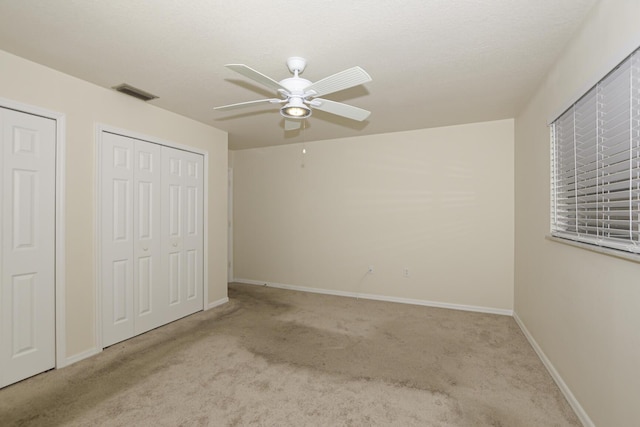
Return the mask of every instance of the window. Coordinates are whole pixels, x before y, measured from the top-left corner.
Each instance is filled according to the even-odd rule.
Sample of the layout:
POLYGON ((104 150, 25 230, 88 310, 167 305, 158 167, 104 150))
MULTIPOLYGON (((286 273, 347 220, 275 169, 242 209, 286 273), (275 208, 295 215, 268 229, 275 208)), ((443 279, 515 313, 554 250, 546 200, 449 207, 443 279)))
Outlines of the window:
POLYGON ((640 253, 640 48, 614 69, 551 124, 551 191, 551 234, 555 236, 634 253, 640 253))

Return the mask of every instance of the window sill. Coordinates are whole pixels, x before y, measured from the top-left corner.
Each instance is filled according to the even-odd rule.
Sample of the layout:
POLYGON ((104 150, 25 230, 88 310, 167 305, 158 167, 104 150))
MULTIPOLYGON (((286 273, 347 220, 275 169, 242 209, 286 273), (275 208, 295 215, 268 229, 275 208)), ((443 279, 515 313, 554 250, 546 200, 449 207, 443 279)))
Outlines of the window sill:
POLYGON ((638 263, 640 263, 640 254, 636 254, 622 251, 589 244, 568 239, 557 237, 551 235, 547 235, 544 237, 548 240, 559 243, 580 248, 583 249, 619 258, 638 263))

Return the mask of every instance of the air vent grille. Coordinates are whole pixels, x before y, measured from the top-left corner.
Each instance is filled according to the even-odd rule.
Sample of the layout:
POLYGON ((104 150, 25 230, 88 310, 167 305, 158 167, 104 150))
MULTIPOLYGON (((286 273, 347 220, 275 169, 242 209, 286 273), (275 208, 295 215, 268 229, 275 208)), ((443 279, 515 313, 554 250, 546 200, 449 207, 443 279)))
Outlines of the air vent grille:
POLYGON ((153 95, 140 89, 134 87, 125 83, 112 87, 117 91, 128 95, 142 100, 147 101, 158 98, 158 96, 153 95))

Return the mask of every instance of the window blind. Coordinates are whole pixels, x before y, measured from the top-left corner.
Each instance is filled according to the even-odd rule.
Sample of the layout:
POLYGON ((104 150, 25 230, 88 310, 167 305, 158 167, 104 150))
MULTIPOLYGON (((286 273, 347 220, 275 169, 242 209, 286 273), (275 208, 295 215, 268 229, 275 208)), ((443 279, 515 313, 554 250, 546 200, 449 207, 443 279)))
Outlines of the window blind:
POLYGON ((551 233, 555 236, 640 254, 640 48, 628 57, 551 124, 551 198, 551 233))

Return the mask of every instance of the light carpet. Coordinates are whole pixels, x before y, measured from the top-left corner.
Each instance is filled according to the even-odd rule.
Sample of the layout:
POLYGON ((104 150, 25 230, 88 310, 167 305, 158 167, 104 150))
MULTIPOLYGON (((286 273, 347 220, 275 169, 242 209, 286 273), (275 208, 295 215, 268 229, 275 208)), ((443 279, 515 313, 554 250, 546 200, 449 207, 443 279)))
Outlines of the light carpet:
POLYGON ((230 303, 188 317, 106 349, 98 355, 60 370, 47 372, 0 390, 0 423, 4 426, 91 426, 373 426, 580 426, 578 419, 511 317, 282 290, 234 283, 229 288, 230 303))

